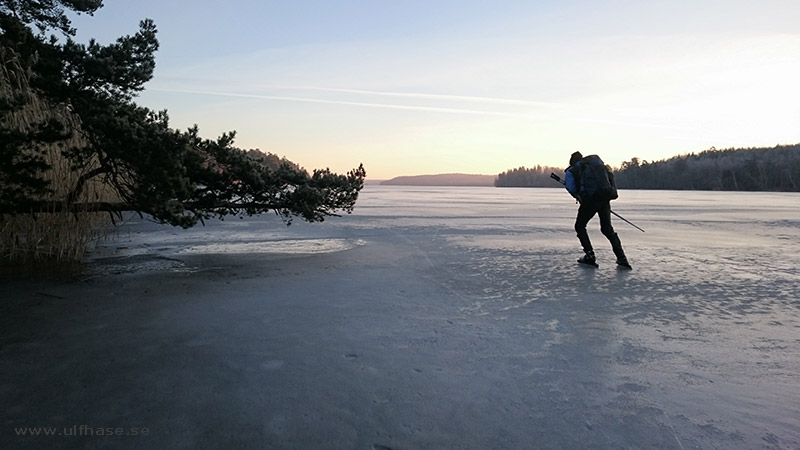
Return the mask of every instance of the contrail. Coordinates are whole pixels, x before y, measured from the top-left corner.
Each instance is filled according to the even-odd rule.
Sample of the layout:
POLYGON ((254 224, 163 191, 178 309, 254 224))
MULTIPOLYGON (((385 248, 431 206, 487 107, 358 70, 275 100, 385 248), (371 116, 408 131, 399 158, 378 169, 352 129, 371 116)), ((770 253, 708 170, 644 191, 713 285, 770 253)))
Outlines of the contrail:
POLYGON ((288 96, 280 96, 253 94, 242 94, 222 92, 189 90, 167 89, 150 88, 151 91, 181 93, 216 96, 247 98, 271 100, 297 102, 328 104, 390 109, 408 110, 434 112, 474 115, 482 115, 534 119, 548 118, 544 115, 514 113, 458 108, 451 108, 427 106, 409 105, 403 105, 380 103, 347 101, 341 100, 333 100, 288 96))
POLYGON ((486 103, 509 104, 555 108, 565 108, 570 106, 568 105, 559 103, 503 98, 494 97, 472 96, 403 92, 379 91, 356 89, 307 86, 294 86, 264 85, 259 87, 270 89, 316 91, 346 93, 381 96, 409 98, 416 98, 440 100, 450 100, 468 102, 486 103))
MULTIPOLYGON (((533 120, 555 120, 560 118, 552 114, 543 114, 519 113, 459 108, 411 105, 404 105, 381 103, 323 99, 291 96, 282 96, 211 91, 149 88, 150 91, 180 93, 202 95, 246 98, 281 101, 339 105, 388 109, 418 111, 468 115, 476 115, 498 117, 504 117, 533 120)), ((348 89, 322 88, 304 88, 309 90, 330 91, 349 93, 358 93, 393 96, 423 98, 454 99, 500 103, 516 103, 542 106, 537 102, 531 102, 523 100, 499 99, 483 97, 458 96, 435 94, 405 93, 382 92, 348 89)), ((561 117, 561 119, 577 122, 628 126, 640 128, 649 128, 679 130, 691 130, 691 128, 662 125, 650 123, 634 122, 610 119, 601 119, 581 117, 561 117)), ((562 108, 567 108, 566 104, 558 106, 562 108)), ((548 107, 557 105, 547 103, 548 107)))

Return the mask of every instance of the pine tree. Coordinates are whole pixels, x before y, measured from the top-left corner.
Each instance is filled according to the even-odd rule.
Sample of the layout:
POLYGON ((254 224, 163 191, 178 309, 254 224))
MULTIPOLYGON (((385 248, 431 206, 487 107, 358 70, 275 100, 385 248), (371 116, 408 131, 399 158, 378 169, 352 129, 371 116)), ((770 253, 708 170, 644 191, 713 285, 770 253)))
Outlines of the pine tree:
POLYGON ((277 167, 270 161, 234 146, 235 132, 226 133, 215 140, 200 138, 197 126, 184 132, 171 129, 167 111, 153 111, 135 104, 134 99, 152 77, 158 45, 156 25, 149 19, 141 21, 137 34, 120 37, 111 45, 101 45, 93 40, 86 45, 73 41, 74 30, 64 10, 91 14, 103 5, 101 0, 0 0, 0 49, 3 62, 0 91, 0 218, 33 212, 138 211, 165 223, 189 228, 204 219, 229 215, 252 215, 274 210, 290 223, 293 217, 316 222, 342 211, 351 213, 366 174, 362 165, 344 175, 316 169, 312 174, 285 160, 277 167), (58 157, 67 162, 74 176, 68 188, 57 193, 46 173, 52 163, 43 156, 47 148, 58 148, 58 157), (86 186, 100 182, 113 193, 110 200, 90 201, 86 199, 86 186), (25 111, 33 102, 43 102, 54 115, 40 120, 26 120, 25 111), (61 32, 62 37, 44 37, 47 31, 61 32))

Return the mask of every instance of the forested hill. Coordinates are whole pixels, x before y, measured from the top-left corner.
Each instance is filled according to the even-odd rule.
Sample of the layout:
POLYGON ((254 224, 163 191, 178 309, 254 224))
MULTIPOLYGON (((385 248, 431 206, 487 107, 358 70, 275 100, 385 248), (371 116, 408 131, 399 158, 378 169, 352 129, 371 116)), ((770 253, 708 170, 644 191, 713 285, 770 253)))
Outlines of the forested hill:
MULTIPOLYGON (((624 189, 706 190, 753 191, 779 191, 800 192, 800 144, 766 148, 726 149, 720 151, 714 148, 704 151, 653 162, 633 158, 614 170, 618 187, 624 189)), ((565 168, 555 168, 538 166, 530 169, 523 167, 499 174, 495 183, 496 187, 551 187, 555 184, 549 177, 551 172, 562 174, 565 168)))
POLYGON ((723 150, 711 149, 695 154, 684 155, 650 163, 634 158, 615 171, 618 188, 641 189, 757 191, 800 191, 800 144, 768 148, 729 149, 723 150))
POLYGON ((559 187, 559 184, 549 177, 551 173, 563 174, 565 167, 560 168, 543 166, 537 166, 532 168, 520 167, 515 169, 511 169, 498 175, 494 185, 497 187, 559 187))

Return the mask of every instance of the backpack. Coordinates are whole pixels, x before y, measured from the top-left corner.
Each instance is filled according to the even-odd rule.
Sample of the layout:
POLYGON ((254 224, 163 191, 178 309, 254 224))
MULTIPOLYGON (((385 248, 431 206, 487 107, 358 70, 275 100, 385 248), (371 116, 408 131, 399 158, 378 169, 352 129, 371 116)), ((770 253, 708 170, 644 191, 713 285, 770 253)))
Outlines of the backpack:
POLYGON ((582 197, 591 200, 610 201, 618 198, 618 194, 613 173, 597 155, 590 155, 581 159, 579 164, 580 172, 580 184, 579 191, 582 197))

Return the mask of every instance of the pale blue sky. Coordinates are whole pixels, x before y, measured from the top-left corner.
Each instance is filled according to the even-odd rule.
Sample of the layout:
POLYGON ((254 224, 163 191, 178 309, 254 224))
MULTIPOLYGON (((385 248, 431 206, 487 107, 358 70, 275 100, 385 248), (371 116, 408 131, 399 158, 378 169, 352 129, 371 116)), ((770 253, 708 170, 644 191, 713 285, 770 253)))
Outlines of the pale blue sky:
POLYGON ((109 1, 94 17, 76 19, 80 42, 93 37, 104 43, 137 30, 139 19, 154 19, 161 44, 155 76, 137 102, 153 109, 169 109, 173 127, 183 129, 197 123, 204 137, 212 138, 228 130, 237 130, 236 146, 274 152, 310 169, 328 167, 341 173, 363 162, 370 178, 381 179, 402 175, 457 172, 495 174, 517 166, 564 165, 571 152, 597 153, 615 167, 634 156, 653 160, 706 149, 800 143, 800 2, 795 0, 553 1, 390 0, 314 1, 109 1))

